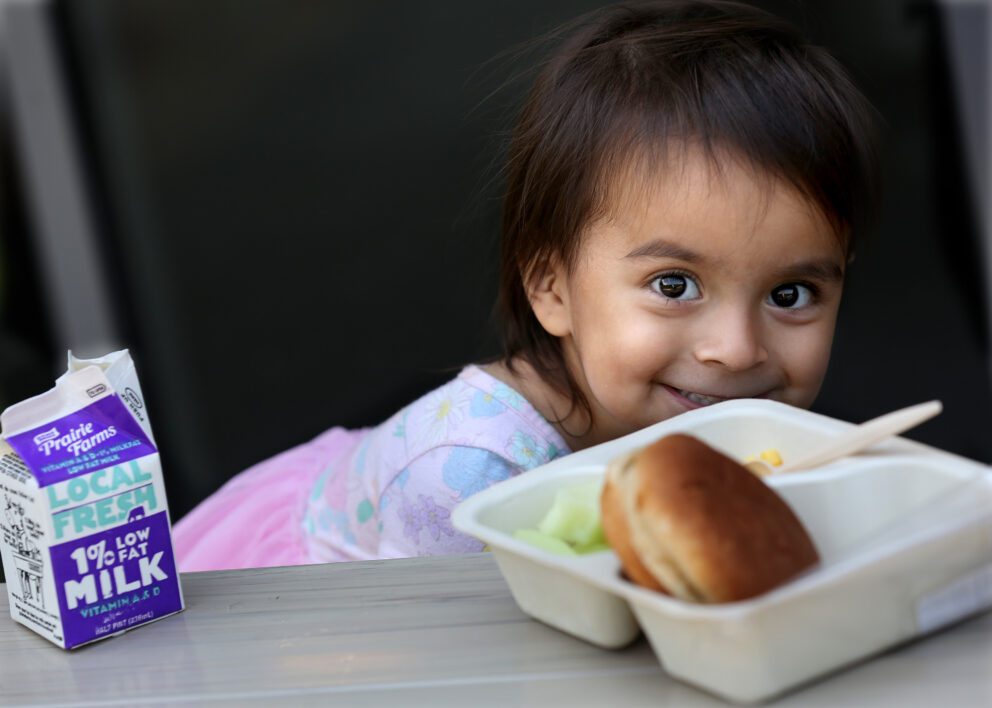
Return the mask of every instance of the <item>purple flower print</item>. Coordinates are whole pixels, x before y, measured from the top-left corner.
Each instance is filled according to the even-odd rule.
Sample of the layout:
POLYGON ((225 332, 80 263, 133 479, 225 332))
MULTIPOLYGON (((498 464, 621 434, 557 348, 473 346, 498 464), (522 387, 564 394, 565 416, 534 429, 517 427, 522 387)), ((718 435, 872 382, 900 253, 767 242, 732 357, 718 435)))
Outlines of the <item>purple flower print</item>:
POLYGON ((433 497, 425 497, 419 494, 417 506, 404 505, 399 514, 404 523, 404 535, 414 541, 419 541, 420 531, 426 527, 435 542, 439 540, 442 533, 448 536, 454 536, 454 530, 449 520, 450 511, 446 508, 437 505, 433 497))
POLYGON ((419 533, 423 525, 423 521, 418 515, 413 508, 408 505, 404 504, 397 514, 404 523, 404 536, 416 542, 419 538, 419 533))

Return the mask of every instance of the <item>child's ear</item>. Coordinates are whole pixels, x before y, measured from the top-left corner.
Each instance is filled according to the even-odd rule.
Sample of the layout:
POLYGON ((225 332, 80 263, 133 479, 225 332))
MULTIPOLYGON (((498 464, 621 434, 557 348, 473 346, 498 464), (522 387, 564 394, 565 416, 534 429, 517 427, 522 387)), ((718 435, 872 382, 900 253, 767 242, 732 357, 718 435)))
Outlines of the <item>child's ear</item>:
POLYGON ((553 336, 564 337, 571 333, 570 314, 567 287, 567 276, 564 268, 559 265, 548 264, 531 272, 528 279, 528 300, 537 319, 545 330, 553 336))

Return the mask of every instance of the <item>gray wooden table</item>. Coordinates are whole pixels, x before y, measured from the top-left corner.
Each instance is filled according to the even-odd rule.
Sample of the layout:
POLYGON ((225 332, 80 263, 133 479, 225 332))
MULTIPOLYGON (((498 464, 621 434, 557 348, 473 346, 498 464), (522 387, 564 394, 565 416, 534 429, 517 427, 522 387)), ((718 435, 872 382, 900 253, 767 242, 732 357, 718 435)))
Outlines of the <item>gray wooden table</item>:
MULTIPOLYGON (((385 706, 725 706, 723 702, 666 676, 643 639, 623 651, 601 650, 527 618, 516 606, 490 554, 183 575, 186 612, 72 652, 63 651, 9 619, 6 588, 0 587, 0 705, 81 705, 230 704, 385 706)), ((992 706, 992 614, 986 613, 919 642, 915 642, 812 684, 775 702, 775 706, 992 706)))

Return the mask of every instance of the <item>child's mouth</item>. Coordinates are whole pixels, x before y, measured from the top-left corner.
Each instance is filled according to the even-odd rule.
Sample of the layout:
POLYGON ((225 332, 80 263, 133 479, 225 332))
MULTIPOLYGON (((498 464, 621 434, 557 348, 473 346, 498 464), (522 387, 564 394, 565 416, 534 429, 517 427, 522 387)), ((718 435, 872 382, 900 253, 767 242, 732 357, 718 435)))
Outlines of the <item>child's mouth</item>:
POLYGON ((704 407, 717 403, 738 398, 753 397, 765 397, 766 393, 759 396, 731 396, 725 397, 721 396, 709 395, 673 387, 666 384, 661 384, 678 399, 691 407, 704 407))
POLYGON ((707 406, 730 399, 724 397, 710 396, 685 390, 677 389, 675 390, 684 398, 692 402, 702 406, 707 406))

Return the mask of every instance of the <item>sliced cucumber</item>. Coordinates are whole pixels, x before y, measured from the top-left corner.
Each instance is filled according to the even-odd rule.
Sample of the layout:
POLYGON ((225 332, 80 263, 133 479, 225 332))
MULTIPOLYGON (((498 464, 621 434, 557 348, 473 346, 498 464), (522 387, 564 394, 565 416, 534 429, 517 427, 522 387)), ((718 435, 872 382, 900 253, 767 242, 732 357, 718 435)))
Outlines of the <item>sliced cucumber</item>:
POLYGON ((600 521, 599 494, 600 485, 596 482, 560 489, 551 508, 538 525, 538 530, 542 533, 562 540, 575 546, 588 546, 605 541, 600 521))
POLYGON ((603 541, 594 543, 587 545, 574 547, 575 552, 579 555, 585 555, 605 551, 611 548, 605 540, 603 541))

